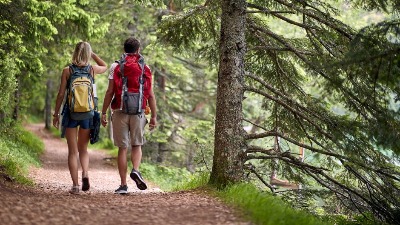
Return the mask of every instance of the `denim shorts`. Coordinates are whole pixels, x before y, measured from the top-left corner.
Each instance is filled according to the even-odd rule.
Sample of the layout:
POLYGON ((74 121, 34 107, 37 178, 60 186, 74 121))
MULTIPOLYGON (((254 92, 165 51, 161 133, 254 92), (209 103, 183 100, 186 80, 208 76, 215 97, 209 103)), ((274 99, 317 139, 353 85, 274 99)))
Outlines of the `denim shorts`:
POLYGON ((74 128, 78 126, 80 126, 80 128, 85 129, 90 129, 90 119, 82 120, 77 120, 69 119, 66 125, 64 126, 67 128, 74 128))

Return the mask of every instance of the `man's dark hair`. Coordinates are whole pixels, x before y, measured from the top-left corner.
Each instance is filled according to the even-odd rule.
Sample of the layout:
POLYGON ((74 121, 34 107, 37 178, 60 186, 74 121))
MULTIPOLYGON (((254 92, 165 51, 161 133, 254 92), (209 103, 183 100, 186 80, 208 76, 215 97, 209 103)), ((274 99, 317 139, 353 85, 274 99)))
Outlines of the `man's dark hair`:
POLYGON ((134 53, 139 49, 140 45, 140 42, 135 38, 131 37, 127 39, 126 39, 124 43, 124 51, 127 53, 134 53))

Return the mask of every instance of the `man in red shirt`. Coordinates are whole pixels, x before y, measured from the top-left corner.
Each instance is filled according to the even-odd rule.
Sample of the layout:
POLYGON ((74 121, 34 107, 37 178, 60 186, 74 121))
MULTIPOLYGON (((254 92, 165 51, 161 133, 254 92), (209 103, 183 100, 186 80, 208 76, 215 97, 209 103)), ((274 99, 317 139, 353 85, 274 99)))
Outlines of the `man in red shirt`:
POLYGON ((149 123, 150 130, 154 129, 156 125, 156 102, 154 93, 152 87, 152 75, 150 69, 146 64, 143 69, 143 77, 144 81, 142 89, 143 89, 142 113, 135 115, 126 114, 122 109, 122 92, 123 82, 122 76, 127 76, 127 91, 132 92, 139 92, 139 78, 142 72, 139 62, 140 56, 140 43, 137 39, 130 37, 124 43, 124 49, 125 53, 124 57, 126 61, 121 74, 120 64, 116 63, 111 64, 108 88, 105 95, 102 110, 102 125, 106 127, 107 121, 106 112, 111 102, 114 145, 118 147, 118 168, 121 180, 120 187, 114 191, 118 194, 124 194, 128 193, 127 188, 126 174, 127 168, 127 153, 129 145, 132 145, 131 156, 131 160, 133 167, 130 176, 135 182, 137 186, 140 190, 146 190, 147 186, 139 171, 139 167, 141 162, 142 154, 141 146, 145 143, 144 134, 144 128, 147 122, 144 112, 148 102, 151 112, 150 125, 149 123))

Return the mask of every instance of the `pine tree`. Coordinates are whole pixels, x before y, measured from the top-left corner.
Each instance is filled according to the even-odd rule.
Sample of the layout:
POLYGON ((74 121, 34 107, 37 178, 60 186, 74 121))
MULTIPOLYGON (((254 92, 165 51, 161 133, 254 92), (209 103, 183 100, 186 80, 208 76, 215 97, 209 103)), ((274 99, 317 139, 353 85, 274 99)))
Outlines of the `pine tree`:
MULTIPOLYGON (((215 154, 211 182, 219 186, 238 181, 238 169, 243 165, 275 193, 275 189, 269 179, 277 173, 289 180, 305 187, 300 193, 311 192, 316 195, 335 195, 339 203, 347 208, 349 213, 370 213, 390 223, 399 223, 400 191, 400 177, 398 165, 400 140, 398 110, 394 102, 398 101, 399 57, 399 19, 394 16, 400 2, 364 1, 354 1, 355 6, 390 11, 394 17, 358 31, 337 19, 338 10, 329 3, 317 1, 294 1, 280 0, 268 1, 254 0, 247 2, 247 7, 244 15, 241 1, 209 1, 166 20, 160 32, 162 40, 180 49, 198 50, 200 56, 206 56, 214 62, 218 61, 220 69, 219 78, 231 79, 236 81, 231 88, 240 91, 242 86, 245 97, 243 103, 240 93, 217 103, 217 110, 215 154), (256 107, 261 109, 254 118, 244 113, 242 122, 234 109, 253 99, 260 99, 259 95, 263 98, 256 107), (230 66, 228 74, 221 75, 229 61, 223 57, 235 48, 236 43, 236 49, 246 46, 243 68, 240 56, 235 64, 230 66), (240 36, 238 28, 246 31, 246 43, 226 41, 226 28, 240 36), (231 128, 243 123, 255 127, 252 133, 231 128), (235 14, 241 19, 234 25, 223 22, 235 14), (219 46, 206 41, 207 36, 213 38, 219 46), (241 137, 247 140, 245 148, 240 146, 241 137), (222 117, 227 119, 223 123, 231 126, 220 126, 222 117), (298 148, 305 152, 306 158, 299 154, 298 148), (220 50, 219 61, 215 55, 216 49, 220 50), (223 12, 231 9, 236 9, 228 15, 223 12), (214 36, 220 29, 222 37, 214 36), (244 80, 239 75, 243 73, 247 76, 244 80)), ((219 79, 217 92, 225 92, 228 81, 219 79)))

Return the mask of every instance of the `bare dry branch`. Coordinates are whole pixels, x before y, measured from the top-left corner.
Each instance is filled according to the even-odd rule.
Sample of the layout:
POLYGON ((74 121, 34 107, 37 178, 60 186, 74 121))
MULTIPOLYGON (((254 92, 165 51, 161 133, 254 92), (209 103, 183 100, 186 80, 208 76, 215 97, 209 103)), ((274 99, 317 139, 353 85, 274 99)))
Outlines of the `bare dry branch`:
POLYGON ((251 164, 249 163, 246 168, 256 175, 259 180, 271 190, 271 192, 275 193, 274 192, 274 188, 267 182, 263 179, 261 175, 259 175, 255 169, 255 167, 251 164))

